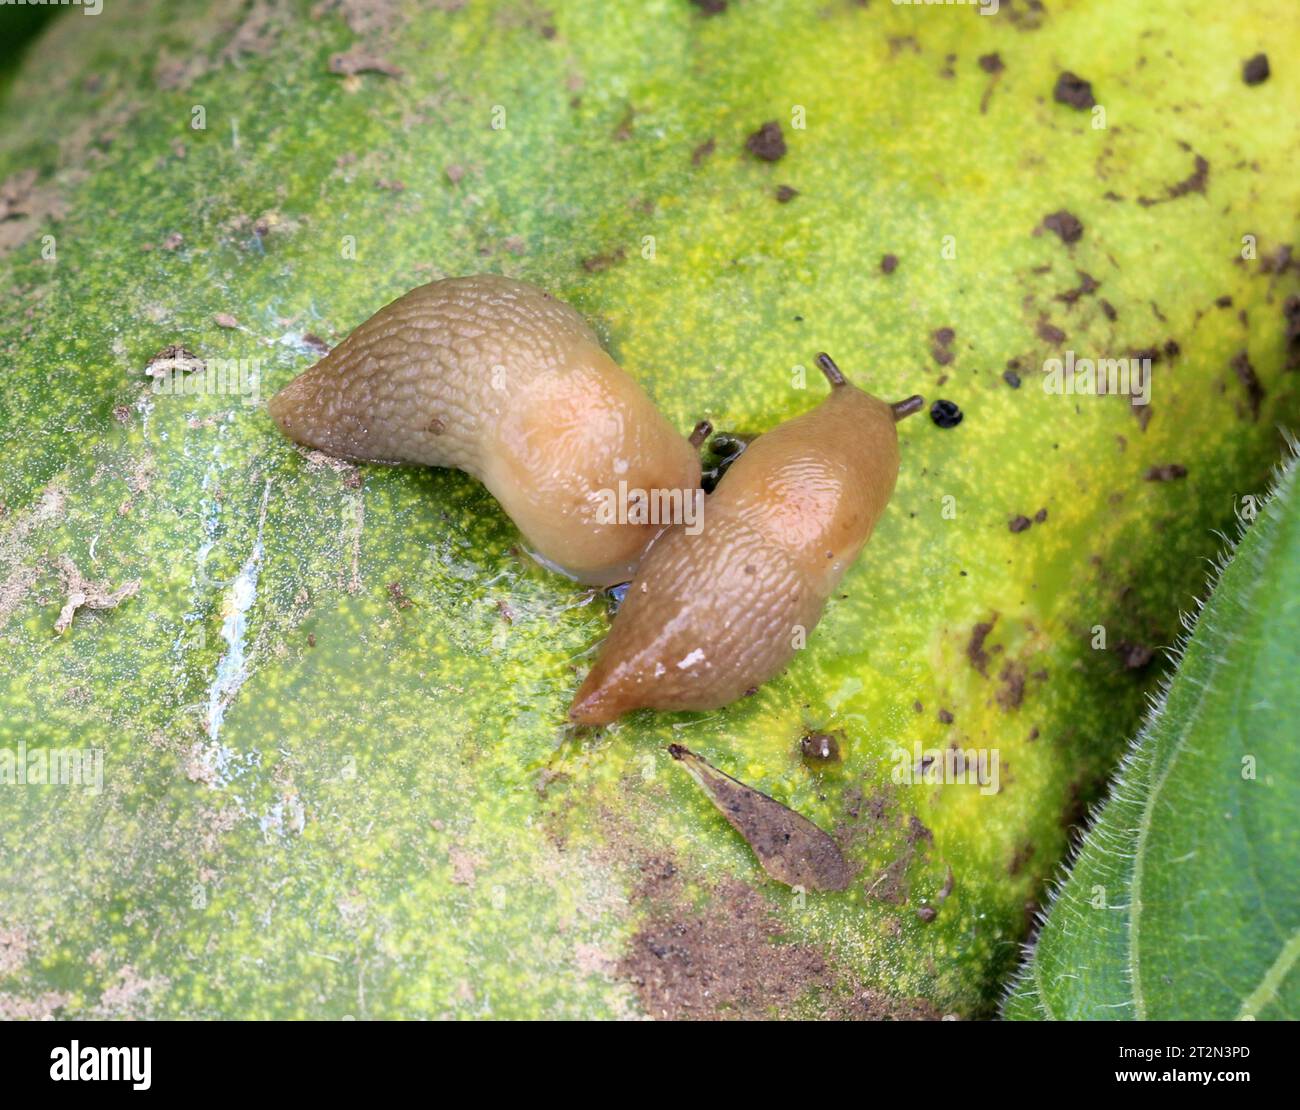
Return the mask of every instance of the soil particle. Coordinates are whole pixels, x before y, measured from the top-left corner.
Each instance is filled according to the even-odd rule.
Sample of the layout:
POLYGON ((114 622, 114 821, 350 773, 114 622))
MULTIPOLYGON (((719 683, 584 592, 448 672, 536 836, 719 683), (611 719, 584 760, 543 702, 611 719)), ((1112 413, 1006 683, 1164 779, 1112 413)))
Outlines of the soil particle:
POLYGON ((1196 153, 1193 173, 1178 183, 1166 187, 1164 196, 1157 198, 1142 196, 1138 197, 1138 203, 1144 207, 1148 207, 1177 199, 1192 193, 1205 194, 1210 170, 1210 163, 1202 156, 1196 153))
POLYGON ((954 717, 952 713, 945 708, 938 709, 937 718, 940 723, 947 725, 951 725, 954 721, 954 717))
POLYGON ((743 882, 730 879, 716 886, 702 910, 690 904, 675 877, 660 884, 658 901, 617 965, 615 975, 633 985, 645 1013, 654 1018, 672 1020, 764 1019, 798 1015, 811 1005, 821 1017, 866 1020, 937 1020, 941 1013, 922 999, 895 999, 851 981, 812 945, 782 943, 783 925, 761 894, 743 882))
POLYGON ((1300 295, 1293 294, 1286 299, 1283 306, 1283 312, 1285 323, 1285 337, 1288 353, 1287 369, 1294 369, 1300 366, 1300 295))
POLYGON ((1009 530, 1013 533, 1019 533, 1028 530, 1032 523, 1030 519, 1023 515, 1017 515, 1010 520, 1009 525, 1009 530))
POLYGON ((235 329, 239 327, 239 322, 234 316, 224 312, 214 314, 213 318, 213 322, 218 326, 225 329, 235 329))
POLYGON ((1103 298, 1099 302, 1101 308, 1107 319, 1113 322, 1119 317, 1117 311, 1109 301, 1103 298))
POLYGON ((1005 711, 1019 708, 1023 701, 1026 682, 1026 671, 1023 665, 1009 661, 1005 665, 999 675, 999 679, 1003 684, 996 696, 999 706, 1005 711))
POLYGON ((814 764, 822 764, 838 762, 842 759, 839 742, 833 734, 822 732, 810 732, 800 739, 800 751, 805 761, 814 764))
POLYGON ((950 348, 955 336, 954 328, 948 327, 943 327, 933 332, 932 337, 934 341, 931 352, 933 358, 940 365, 949 365, 955 357, 950 348))
POLYGON ((391 600, 398 610, 403 610, 408 609, 413 605, 413 601, 405 593, 403 585, 398 581, 387 583, 386 590, 391 600))
POLYGON ((1025 842, 1016 849, 1008 865, 1007 870, 1008 875, 1012 877, 1019 875, 1027 863, 1031 860, 1035 853, 1035 845, 1030 842, 1025 842))
POLYGON ((997 74, 1001 72, 1005 69, 1005 65, 997 52, 980 56, 978 60, 978 64, 983 71, 990 74, 997 74))
POLYGON ((590 273, 602 272, 623 261, 625 257, 625 248, 619 247, 615 251, 606 253, 589 256, 583 259, 581 264, 586 271, 590 273))
POLYGON ((1265 395, 1265 391, 1258 379, 1246 351, 1242 349, 1230 361, 1230 366, 1238 379, 1246 389, 1252 420, 1258 421, 1261 405, 1265 395))
POLYGON ((34 169, 23 169, 12 174, 0 183, 0 257, 27 242, 47 218, 56 221, 62 218, 66 212, 66 205, 51 187, 37 187, 38 171, 34 169))
POLYGON ((693 166, 698 167, 712 155, 716 148, 716 140, 712 137, 710 137, 694 148, 691 157, 691 162, 693 166))
POLYGON ((1059 76, 1054 89, 1054 100, 1079 110, 1090 110, 1096 104, 1090 82, 1069 71, 1063 71, 1059 76))
POLYGON ((398 67, 379 55, 366 52, 362 50, 353 50, 346 52, 339 52, 330 56, 328 65, 330 73, 343 76, 352 76, 364 73, 374 73, 392 77, 400 77, 403 71, 398 67))
POLYGON ((1002 377, 1008 386, 1014 389, 1019 389, 1022 383, 1019 374, 1013 369, 1008 369, 1003 372, 1002 377))
POLYGON ((696 8, 705 16, 711 16, 723 13, 727 10, 728 4, 727 0, 690 0, 690 3, 696 8))
POLYGON ((798 190, 788 185, 779 185, 775 192, 775 197, 778 202, 784 204, 788 203, 799 194, 798 190))
POLYGON ((775 162, 786 155, 787 149, 779 121, 772 120, 765 123, 748 137, 745 144, 747 150, 763 161, 775 162))
POLYGON ((1242 79, 1247 86, 1254 86, 1263 83, 1270 75, 1270 68, 1267 55, 1262 52, 1242 62, 1242 79))
POLYGON ((727 775, 681 745, 674 744, 667 749, 675 760, 680 761, 730 823, 744 838, 769 876, 786 885, 811 890, 844 890, 853 879, 853 872, 833 839, 810 821, 773 799, 727 775))
POLYGON ((62 635, 71 625, 78 610, 82 608, 103 610, 115 608, 138 592, 141 583, 138 579, 128 582, 115 590, 91 582, 84 577, 69 556, 65 554, 59 557, 58 564, 62 585, 66 599, 54 626, 55 635, 62 635))
POLYGON ((924 923, 929 923, 934 921, 937 916, 937 910, 930 906, 920 906, 915 911, 917 917, 924 923))
POLYGON ((1068 306, 1073 306, 1081 297, 1093 294, 1100 287, 1100 283, 1088 273, 1083 271, 1076 271, 1081 283, 1076 287, 1056 295, 1055 299, 1064 303, 1068 306))
POLYGON ((983 646, 994 625, 993 621, 976 623, 972 629, 971 635, 966 648, 966 653, 969 663, 982 675, 987 675, 987 666, 990 656, 983 646))
POLYGON ((1048 515, 1048 510, 1045 508, 1040 508, 1035 514, 1033 519, 1035 523, 1040 524, 1044 523, 1047 519, 1048 515))
POLYGON ((930 411, 931 419, 936 426, 945 429, 952 429, 961 423, 964 415, 959 407, 954 402, 944 399, 937 399, 931 406, 930 411))
POLYGON ((202 369, 204 365, 202 359, 182 345, 172 344, 162 348, 150 358, 145 367, 145 373, 152 377, 164 377, 173 373, 184 373, 202 369))
POLYGON ((883 273, 888 274, 892 274, 897 268, 899 261, 898 257, 891 253, 887 253, 881 258, 880 268, 883 273))
POLYGON ((1175 463, 1168 463, 1149 468, 1143 476, 1146 481, 1163 482, 1185 478, 1188 472, 1185 466, 1175 463))
POLYGON ((1138 670, 1149 664, 1154 656, 1154 650, 1147 645, 1125 641, 1116 645, 1116 650, 1126 670, 1138 670))
POLYGON ((1058 345, 1066 340, 1067 335, 1063 330, 1043 317, 1038 321, 1036 332, 1039 338, 1054 345, 1058 345))
POLYGON ((1072 245, 1080 240, 1084 231, 1084 226, 1078 218, 1067 210, 1062 209, 1043 217, 1041 228, 1056 233, 1065 244, 1072 245))
POLYGON ((907 838, 909 845, 915 845, 923 842, 933 846, 933 833, 916 815, 910 815, 908 821, 907 838))

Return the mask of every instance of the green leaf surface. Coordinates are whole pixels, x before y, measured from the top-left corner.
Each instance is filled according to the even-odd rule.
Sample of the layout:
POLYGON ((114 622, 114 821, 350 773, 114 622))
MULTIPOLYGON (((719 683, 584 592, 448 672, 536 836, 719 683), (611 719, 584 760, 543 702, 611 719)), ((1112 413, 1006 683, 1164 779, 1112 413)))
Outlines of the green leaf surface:
POLYGON ((1292 1, 1002 4, 995 18, 968 6, 773 0, 706 15, 686 0, 426 3, 391 0, 117 0, 93 18, 72 10, 51 22, 0 95, 0 506, 0 751, 73 745, 104 752, 104 791, 0 785, 0 1014, 15 1016, 982 1016, 992 1013, 1074 823, 1100 793, 1160 674, 1155 659, 1241 496, 1260 492, 1300 404, 1283 306, 1300 284, 1283 248, 1297 241, 1300 68, 1279 63, 1266 84, 1244 85, 1239 62, 1260 49, 1300 57, 1300 15, 1292 1), (638 714, 594 734, 567 731, 564 710, 610 620, 605 601, 538 567, 484 489, 459 472, 336 467, 285 442, 263 401, 388 300, 429 279, 486 270, 534 281, 578 307, 676 426, 757 434, 818 403, 818 350, 880 397, 946 397, 965 413, 955 429, 916 416, 900 425, 902 470, 891 505, 798 659, 754 696, 712 714, 638 714), (799 894, 768 880, 746 845, 666 753, 675 741, 833 834, 856 877, 845 891, 799 894), (1151 404, 1044 392, 1040 368, 1067 350, 1112 358, 1156 348, 1151 404), (894 781, 916 747, 998 751, 1001 789, 894 781), (258 368, 257 385, 199 370, 184 394, 154 393, 145 366, 169 345, 258 368), (54 630, 70 591, 65 561, 105 593, 138 581, 135 596, 54 630), (1105 119, 1053 99, 1063 68, 1090 79, 1105 119), (842 761, 810 767, 799 748, 809 730, 837 735, 842 761), (748 135, 779 120, 788 152, 770 163, 746 150, 748 135), (379 60, 388 72, 332 73, 338 54, 379 60), (1062 209, 1083 223, 1074 243, 1043 226, 1062 209))
POLYGON ((1010 1018, 1294 1019, 1300 1012, 1300 843, 1293 833, 1300 816, 1300 754, 1294 740, 1300 703, 1300 522, 1292 460, 1259 518, 1241 539, 1199 615, 1167 693, 1133 747, 1115 787, 1050 908, 1032 959, 1004 1007, 1010 1018))

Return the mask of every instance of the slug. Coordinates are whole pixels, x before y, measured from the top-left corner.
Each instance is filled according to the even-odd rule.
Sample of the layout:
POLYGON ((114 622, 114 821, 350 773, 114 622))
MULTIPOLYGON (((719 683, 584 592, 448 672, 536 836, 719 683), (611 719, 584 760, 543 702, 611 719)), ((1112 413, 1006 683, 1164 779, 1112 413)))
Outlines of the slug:
POLYGON ((825 603, 869 538, 893 492, 900 464, 896 421, 924 407, 919 395, 891 405, 850 384, 829 356, 820 353, 816 361, 831 384, 831 394, 814 409, 756 438, 732 465, 704 505, 702 529, 671 528, 662 533, 644 557, 596 661, 571 703, 569 719, 583 725, 605 724, 634 709, 701 710, 719 708, 754 690, 784 668, 818 621, 825 603))
POLYGON ((352 461, 455 467, 481 480, 521 531, 541 562, 589 585, 604 586, 628 580, 659 525, 621 522, 608 508, 622 482, 627 489, 696 491, 702 478, 697 445, 709 432, 698 426, 692 440, 680 435, 665 419, 641 387, 610 358, 580 313, 531 284, 489 274, 439 280, 412 290, 372 315, 326 356, 287 385, 268 404, 270 415, 291 440, 352 461))

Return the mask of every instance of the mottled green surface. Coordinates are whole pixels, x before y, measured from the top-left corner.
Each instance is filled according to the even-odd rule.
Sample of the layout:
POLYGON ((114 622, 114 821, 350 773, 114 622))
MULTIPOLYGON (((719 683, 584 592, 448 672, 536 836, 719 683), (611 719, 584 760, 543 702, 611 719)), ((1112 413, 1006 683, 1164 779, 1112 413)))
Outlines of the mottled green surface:
POLYGON ((1136 741, 1102 813, 1053 902, 1034 954, 1004 1009, 1016 1018, 1281 1019, 1293 1020, 1300 1011, 1300 884, 1300 844, 1293 833, 1300 814, 1300 755, 1294 741, 1300 700, 1300 526, 1293 459, 1275 495, 1233 554, 1202 611, 1163 704, 1136 741))
POLYGON ((678 914, 733 875, 767 892, 785 942, 822 951, 842 983, 968 1016, 990 1012, 1082 803, 1094 797, 1137 724, 1160 663, 1129 671, 1117 646, 1169 644, 1239 497, 1260 491, 1300 402, 1285 360, 1281 302, 1298 282, 1260 264, 1296 235, 1300 125, 1294 4, 1049 3, 1050 15, 832 2, 743 4, 708 19, 684 2, 424 5, 256 3, 118 3, 57 19, 0 102, 0 180, 30 167, 57 222, 2 221, 0 468, 0 742, 105 748, 105 791, 0 786, 0 1009, 6 1013, 313 1016, 639 1014, 645 1003, 617 965, 649 911, 639 865, 654 855, 678 867, 678 914), (708 716, 639 714, 606 732, 566 737, 562 714, 608 618, 604 602, 530 564, 491 498, 461 474, 367 469, 354 478, 303 458, 240 396, 150 396, 144 364, 170 342, 209 358, 262 359, 262 398, 316 358, 304 334, 334 342, 388 299, 429 278, 484 270, 535 280, 581 308, 676 423, 757 432, 816 403, 825 387, 793 373, 823 348, 874 393, 951 397, 966 413, 954 431, 915 417, 900 427, 904 463, 893 505, 800 658, 755 697, 708 716), (796 896, 775 885, 663 749, 674 739, 834 831, 864 872, 848 893, 796 896), (1176 339, 1182 354, 1158 363, 1145 431, 1123 399, 1050 396, 1038 388, 1044 314, 1077 352, 1107 357, 1176 339), (1002 789, 894 786, 892 751, 915 743, 998 749, 1002 789), (139 595, 56 636, 62 554, 100 585, 140 579, 139 595), (801 764, 797 739, 809 727, 843 731, 844 765, 819 775, 801 764), (1060 67, 1091 79, 1108 126, 1051 99, 1060 67), (389 59, 404 75, 331 76, 329 55, 356 47, 389 59), (744 152, 745 137, 767 119, 781 120, 790 152, 773 166, 744 152), (1228 361, 1245 347, 1266 393, 1257 420, 1228 361), (1194 150, 1211 162, 1206 192, 1142 206, 1194 172, 1194 150), (1086 225, 1073 249, 1035 227, 1064 207, 1086 225), (1245 87, 1239 61, 1265 45, 1276 60, 1269 83, 1245 87), (984 674, 967 657, 973 626, 992 620, 984 674), (955 328, 951 365, 933 361, 931 331, 955 328), (1078 285, 1081 268, 1102 284, 1071 307, 1053 297, 1078 285), (1149 466, 1184 464, 1185 480, 1144 482, 1149 466), (1047 520, 1012 534, 1007 521, 1046 508, 1047 520), (1020 390, 1000 379, 1010 358, 1022 359, 1020 390), (995 79, 976 60, 994 50, 1006 66, 995 79), (1240 260, 1244 234, 1257 235, 1259 259, 1240 260))

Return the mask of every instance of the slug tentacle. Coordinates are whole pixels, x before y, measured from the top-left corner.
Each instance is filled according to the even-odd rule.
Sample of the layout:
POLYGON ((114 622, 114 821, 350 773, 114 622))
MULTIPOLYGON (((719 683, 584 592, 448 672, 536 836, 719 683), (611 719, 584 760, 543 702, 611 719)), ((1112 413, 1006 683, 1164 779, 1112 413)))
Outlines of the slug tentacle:
POLYGON ((784 668, 817 624, 826 601, 869 538, 894 489, 900 463, 895 420, 919 407, 913 398, 893 407, 850 384, 828 355, 816 359, 832 386, 830 395, 814 409, 758 437, 732 465, 705 504, 702 529, 672 528, 661 535, 645 556, 596 661, 572 702, 569 717, 580 724, 604 724, 633 709, 703 710, 721 707, 756 689, 784 668))
POLYGON ((640 386, 609 357, 580 313, 535 286, 490 274, 436 281, 408 292, 357 327, 341 344, 270 400, 268 410, 287 437, 348 460, 459 468, 484 482, 545 563, 586 583, 601 586, 628 579, 659 525, 629 522, 608 510, 618 489, 692 491, 700 486, 699 452, 666 421, 640 386))
POLYGON ((896 422, 901 420, 914 413, 921 411, 924 407, 925 402, 923 396, 915 394, 909 397, 890 405, 896 422))

